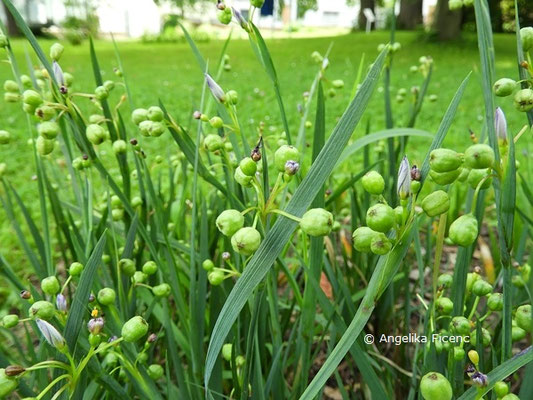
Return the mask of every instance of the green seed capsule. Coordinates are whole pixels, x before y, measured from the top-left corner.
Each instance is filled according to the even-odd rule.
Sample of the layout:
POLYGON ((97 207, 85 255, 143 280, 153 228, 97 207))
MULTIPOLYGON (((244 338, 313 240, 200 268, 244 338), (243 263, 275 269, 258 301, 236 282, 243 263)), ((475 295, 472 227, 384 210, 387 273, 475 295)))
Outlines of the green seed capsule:
POLYGON ((139 123, 139 129, 142 135, 149 138, 154 122, 149 120, 146 120, 139 123))
POLYGON ((472 291, 473 284, 479 279, 480 279, 480 275, 476 273, 467 273, 466 288, 467 293, 471 293, 472 291))
POLYGON ((244 216, 237 210, 231 209, 223 211, 217 218, 216 221, 216 225, 220 232, 226 236, 230 237, 234 235, 237 231, 243 227, 244 223, 244 216))
POLYGON ((238 102, 238 93, 234 90, 229 90, 226 94, 226 100, 230 103, 228 104, 236 105, 238 102))
MULTIPOLYGON (((482 334, 482 345, 487 348, 490 344, 492 339, 490 333, 485 328, 481 328, 482 334)), ((473 346, 477 346, 477 332, 478 331, 474 330, 470 333, 470 341, 473 346)))
POLYGON ((510 393, 506 395, 500 400, 520 400, 520 398, 516 395, 512 393, 510 393))
POLYGON ((37 107, 42 104, 43 101, 41 95, 37 92, 33 90, 27 90, 25 91, 24 91, 22 96, 23 102, 24 103, 32 106, 36 108, 37 107))
POLYGON ((148 109, 147 114, 148 119, 152 121, 157 122, 163 121, 164 117, 164 114, 161 108, 157 106, 153 106, 148 109))
POLYGON ((498 398, 504 397, 504 396, 508 394, 509 389, 508 385, 504 382, 503 381, 499 381, 495 383, 493 389, 498 398))
POLYGON ((0 369, 0 398, 4 398, 11 394, 18 386, 18 381, 17 379, 8 377, 5 372, 5 369, 1 368, 0 369))
POLYGON ((495 311, 499 311, 503 310, 503 297, 502 293, 491 293, 487 300, 487 306, 490 310, 495 311))
POLYGON ((7 144, 10 142, 11 136, 9 132, 4 130, 0 130, 0 144, 5 145, 3 144, 7 144))
POLYGON ((217 116, 213 116, 209 121, 209 123, 213 128, 218 129, 222 128, 223 126, 223 119, 217 116))
POLYGON ((230 360, 231 362, 232 355, 232 351, 233 347, 231 343, 227 343, 223 345, 222 350, 222 355, 225 360, 229 362, 230 360))
POLYGON ((490 284, 482 279, 479 279, 473 284, 472 289, 472 293, 477 296, 482 297, 482 296, 486 296, 492 292, 493 288, 490 284))
POLYGON ((250 157, 244 157, 239 164, 239 166, 241 170, 245 175, 253 177, 257 171, 257 165, 255 161, 250 157))
POLYGON ((429 217, 434 217, 445 213, 449 210, 450 202, 449 196, 442 190, 438 190, 425 197, 421 204, 424 211, 429 217))
POLYGON ((4 316, 2 320, 4 327, 9 329, 14 327, 18 324, 19 320, 19 318, 17 315, 13 314, 9 314, 9 315, 4 316))
POLYGON ((467 247, 474 243, 477 238, 478 234, 478 223, 475 217, 471 214, 467 214, 458 218, 450 225, 449 232, 449 237, 455 244, 460 246, 467 247))
POLYGON ((441 297, 437 299, 435 304, 436 304, 437 311, 441 313, 446 315, 450 314, 453 310, 453 303, 449 298, 445 297, 441 297))
POLYGON ((239 253, 248 256, 254 253, 258 248, 261 242, 261 236, 259 232, 254 228, 250 227, 245 227, 238 230, 231 238, 231 243, 234 250, 239 253))
MULTIPOLYGON (((49 106, 43 105, 41 106, 35 110, 35 116, 36 116, 44 121, 49 121, 56 116, 56 112, 54 108, 49 106)), ((58 130, 59 132, 59 128, 58 126, 58 130)))
POLYGON ((430 154, 430 168, 435 171, 441 173, 446 172, 453 171, 457 169, 462 165, 463 161, 463 157, 458 153, 452 150, 444 148, 434 149, 430 154))
POLYGON ((527 334, 527 332, 523 329, 517 326, 513 326, 512 329, 512 342, 516 342, 521 340, 525 338, 527 334))
POLYGON ((533 48, 533 27, 525 27, 520 29, 520 35, 523 51, 527 53, 529 50, 533 48))
POLYGON ((219 269, 215 269, 208 273, 208 279, 211 285, 216 286, 217 286, 223 283, 224 279, 225 279, 224 272, 219 269))
POLYGON ((244 187, 248 187, 251 186, 253 177, 245 174, 239 166, 235 170, 234 177, 235 181, 239 184, 244 187))
POLYGON ((337 89, 340 89, 344 87, 344 81, 339 79, 337 80, 332 81, 332 86, 337 89))
POLYGON ((219 135, 215 134, 208 134, 204 139, 204 146, 208 151, 213 152, 219 150, 223 147, 223 140, 219 135))
POLYGON ((44 293, 51 296, 56 295, 60 290, 60 284, 58 280, 55 276, 49 276, 51 277, 44 278, 41 282, 41 288, 44 293))
POLYGON ((25 74, 20 76, 20 80, 24 88, 31 88, 33 85, 32 79, 27 75, 26 76, 25 74))
POLYGON ((452 388, 449 382, 442 374, 435 372, 430 372, 422 377, 420 384, 420 391, 422 395, 425 400, 451 400, 453 396, 452 388))
POLYGON ((532 318, 532 314, 531 305, 523 305, 518 307, 515 315, 515 319, 518 326, 523 329, 527 332, 533 332, 532 318))
POLYGON ((471 330, 471 326, 470 321, 466 318, 462 316, 457 316, 453 318, 452 318, 450 326, 453 331, 458 334, 464 336, 469 335, 469 334, 471 330))
POLYGON ((106 137, 106 133, 104 128, 102 126, 95 124, 91 124, 87 126, 86 130, 86 134, 87 138, 92 144, 96 145, 100 144, 104 141, 106 137))
POLYGON ((59 132, 59 126, 56 122, 50 121, 46 121, 39 124, 38 129, 38 133, 47 139, 55 139, 57 136, 59 132))
POLYGON ((533 109, 533 89, 522 89, 515 94, 514 101, 515 108, 520 111, 525 112, 529 111, 533 109))
POLYGON ((83 264, 82 264, 78 262, 74 262, 70 265, 69 270, 69 274, 73 276, 80 276, 84 268, 83 264))
POLYGON ((105 306, 109 306, 115 302, 116 295, 115 291, 111 288, 103 288, 98 292, 97 297, 99 303, 105 306))
POLYGON ((473 169, 484 169, 492 167, 494 163, 495 157, 493 149, 489 145, 483 144, 474 144, 466 149, 465 154, 465 162, 467 166, 473 169))
POLYGON ((127 145, 125 141, 120 139, 113 142, 113 150, 115 154, 122 154, 126 152, 127 150, 127 145))
POLYGON ((112 91, 115 87, 115 82, 114 82, 110 80, 106 80, 103 85, 108 91, 108 92, 112 91))
POLYGON ((88 340, 90 344, 92 347, 96 347, 100 345, 102 338, 100 334, 96 334, 90 333, 88 337, 88 340))
POLYGON ((147 275, 152 275, 156 273, 158 268, 157 265, 154 261, 148 261, 143 265, 142 269, 143 273, 144 273, 147 275))
POLYGON ((148 375, 151 379, 155 381, 160 379, 164 374, 164 370, 162 366, 158 364, 153 364, 148 367, 147 371, 148 375))
POLYGON ((142 198, 138 196, 134 196, 136 197, 132 198, 131 204, 133 208, 136 208, 142 205, 143 203, 142 198))
POLYGON ((387 237, 384 233, 378 232, 371 239, 370 249, 372 253, 379 255, 384 255, 390 252, 392 248, 392 243, 387 237))
POLYGON ((169 285, 165 283, 161 284, 153 287, 152 290, 153 294, 157 297, 167 297, 171 294, 171 289, 169 285))
POLYGON ((212 260, 208 259, 207 259, 202 262, 202 267, 205 271, 209 271, 207 272, 214 270, 215 266, 212 260))
POLYGON ((100 101, 102 101, 108 98, 109 96, 109 91, 103 86, 98 86, 95 90, 95 97, 100 101))
POLYGON ((381 174, 376 171, 370 171, 364 175, 362 179, 362 183, 364 190, 371 194, 378 195, 382 194, 383 190, 384 190, 385 184, 384 180, 381 174))
POLYGON ((460 172, 461 171, 456 181, 463 182, 467 181, 471 169, 467 168, 460 168, 460 172))
POLYGON ((394 226, 395 220, 395 214, 393 209, 389 206, 385 204, 376 204, 368 209, 366 217, 366 220, 368 227, 375 231, 380 232, 386 233, 394 226))
POLYGON ((50 58, 54 61, 59 61, 60 58, 64 51, 64 47, 59 43, 55 43, 51 46, 50 51, 50 58))
POLYGON ((20 90, 18 85, 15 81, 11 80, 6 80, 4 83, 3 87, 6 92, 17 93, 19 93, 19 89, 20 90))
POLYGON ((454 347, 453 352, 453 356, 455 361, 460 361, 464 359, 465 357, 465 350, 459 347, 454 347))
POLYGON ((74 78, 73 75, 67 72, 64 72, 63 74, 64 82, 67 87, 71 87, 72 86, 74 82, 74 78))
POLYGON ((506 78, 502 78, 495 82, 494 87, 493 85, 493 90, 496 96, 503 97, 508 96, 512 94, 516 86, 516 82, 512 79, 506 78))
POLYGON ((300 155, 299 150, 295 147, 288 145, 284 145, 277 149, 274 155, 274 162, 275 166, 280 172, 284 172, 286 163, 291 160, 298 162, 300 161, 300 155))
POLYGON ((438 278, 437 282, 438 286, 438 287, 447 288, 451 287, 452 283, 453 283, 453 279, 452 275, 448 274, 441 274, 438 278))
POLYGON ((20 100, 20 96, 18 94, 14 93, 13 93, 8 92, 4 93, 4 100, 9 103, 15 103, 19 101, 20 100))
POLYGON ((135 273, 136 269, 134 261, 130 259, 125 258, 120 260, 119 260, 118 264, 119 268, 123 271, 125 275, 131 277, 135 273))
MULTIPOLYGON (((467 182, 471 188, 476 189, 480 182, 490 173, 490 169, 474 169, 470 170, 468 177, 467 182)), ((490 187, 492 183, 492 177, 490 177, 485 180, 481 186, 481 189, 486 189, 490 187)))
POLYGON ((148 112, 146 109, 142 108, 138 108, 133 111, 131 117, 132 121, 135 125, 139 125, 142 122, 147 120, 148 118, 148 112))
POLYGON ((439 173, 433 170, 430 170, 429 174, 433 181, 438 184, 444 186, 453 183, 459 176, 461 172, 461 169, 457 169, 452 171, 447 172, 439 173))
POLYGON ((49 140, 43 137, 44 136, 39 136, 36 140, 36 148, 38 153, 43 156, 50 154, 54 149, 55 145, 55 141, 53 140, 49 140))
POLYGON ((30 317, 35 318, 41 319, 47 321, 53 318, 55 314, 55 308, 53 304, 47 301, 37 301, 30 307, 29 312, 30 317))
POLYGON ((123 325, 121 334, 126 342, 136 342, 147 334, 148 330, 148 324, 143 318, 139 316, 135 316, 129 320, 123 325))
POLYGON ((333 215, 328 211, 324 209, 320 208, 315 208, 307 211, 302 217, 300 224, 300 228, 307 234, 313 236, 324 236, 328 235, 331 231, 333 224, 333 215))
POLYGON ((368 227, 363 226, 356 229, 353 233, 353 244, 355 249, 361 252, 370 252, 371 250, 370 245, 371 247, 371 242, 373 238, 377 233, 368 227))
POLYGON ((217 17, 220 22, 225 25, 227 25, 231 22, 232 18, 232 14, 231 9, 230 7, 226 7, 225 9, 218 12, 217 13, 217 17))

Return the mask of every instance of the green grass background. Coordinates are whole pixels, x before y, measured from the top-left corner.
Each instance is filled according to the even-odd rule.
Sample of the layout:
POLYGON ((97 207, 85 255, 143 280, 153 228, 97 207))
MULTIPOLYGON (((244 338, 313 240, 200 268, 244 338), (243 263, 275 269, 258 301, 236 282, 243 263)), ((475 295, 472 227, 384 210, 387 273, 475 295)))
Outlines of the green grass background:
MULTIPOLYGON (((445 144, 461 152, 470 140, 469 128, 480 135, 484 111, 481 88, 477 42, 475 35, 465 34, 462 40, 447 44, 427 42, 419 33, 397 32, 396 38, 402 45, 402 49, 395 54, 392 75, 392 90, 393 100, 398 89, 422 84, 422 75, 409 72, 409 66, 418 64, 419 56, 431 56, 434 60, 434 74, 427 93, 439 95, 435 103, 425 102, 415 127, 435 132, 448 104, 460 83, 471 70, 473 74, 445 144)), ((326 132, 330 132, 347 105, 362 55, 366 54, 367 66, 377 55, 377 46, 389 40, 389 32, 357 33, 336 37, 268 40, 268 32, 263 32, 277 69, 293 138, 296 134, 300 120, 296 105, 303 102, 302 92, 308 91, 318 69, 309 56, 316 50, 322 53, 333 43, 327 76, 330 80, 343 79, 347 85, 336 96, 327 100, 326 109, 327 121, 326 132)), ((156 104, 160 98, 172 114, 186 126, 200 99, 203 77, 187 43, 158 43, 118 42, 119 49, 135 107, 148 107, 156 104)), ((232 70, 222 74, 219 83, 225 90, 234 89, 240 94, 239 116, 251 144, 257 139, 257 123, 264 120, 267 134, 279 134, 282 130, 277 106, 270 82, 251 50, 248 41, 235 39, 230 42, 228 49, 232 70)), ((0 109, 0 128, 11 131, 13 139, 9 145, 0 147, 0 161, 8 164, 9 178, 27 203, 36 202, 37 184, 31 179, 35 172, 31 149, 27 142, 26 119, 20 104, 3 103, 0 109)), ((75 81, 72 91, 91 93, 95 87, 87 42, 77 47, 67 45, 60 63, 63 69, 74 75, 75 81)), ((518 77, 514 35, 495 35, 496 77, 518 77)), ((15 266, 26 262, 15 262, 22 254, 3 210, 0 214, 0 250, 15 266)), ((118 80, 112 71, 117 65, 112 42, 96 41, 96 48, 104 79, 118 80)), ((380 87, 373 97, 364 120, 370 119, 371 131, 384 129, 383 93, 380 87)), ((525 114, 515 112, 511 97, 497 100, 506 113, 510 129, 515 133, 526 123, 525 114)), ((166 135, 147 144, 149 158, 177 149, 170 136, 166 135)), ((20 66, 25 73, 27 69, 25 51, 31 54, 33 62, 38 64, 26 41, 16 39, 11 42, 20 66)), ((212 41, 198 45, 202 53, 214 65, 218 60, 224 42, 212 41)), ((408 146, 408 156, 414 164, 426 152, 427 139, 411 139, 408 146)), ((408 113, 408 102, 399 105, 393 101, 395 126, 404 126, 408 113)), ((12 78, 9 64, 0 64, 0 80, 12 78)), ((83 98, 78 101, 91 114, 98 110, 83 98)), ((111 94, 114 101, 124 92, 119 87, 111 94)), ((360 137, 366 124, 361 124, 352 138, 360 137)), ((131 122, 129 136, 140 136, 131 122)), ((54 41, 42 41, 46 53, 54 41)), ((129 118, 129 105, 123 105, 122 112, 129 118)), ((358 163, 350 163, 349 168, 356 171, 358 163)), ((38 208, 36 204, 30 207, 37 212, 38 208)), ((519 150, 519 160, 524 157, 519 150)), ((530 137, 522 139, 531 142, 530 137)))

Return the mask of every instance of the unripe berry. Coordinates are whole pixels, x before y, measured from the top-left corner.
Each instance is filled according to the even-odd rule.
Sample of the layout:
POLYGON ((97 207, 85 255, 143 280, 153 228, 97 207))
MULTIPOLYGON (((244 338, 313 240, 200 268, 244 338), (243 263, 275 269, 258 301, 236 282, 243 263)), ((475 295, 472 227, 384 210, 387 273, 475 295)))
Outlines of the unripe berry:
POLYGON ((462 316, 457 316, 452 318, 450 326, 453 331, 458 334, 464 336, 469 335, 471 329, 471 325, 467 318, 466 318, 462 316))
POLYGON ((143 273, 144 273, 147 275, 152 275, 156 273, 158 268, 157 265, 154 261, 148 261, 143 265, 142 269, 143 273))
POLYGON ((19 318, 17 315, 13 314, 9 314, 9 315, 4 316, 2 320, 4 327, 9 329, 14 327, 18 324, 19 320, 19 318))
POLYGON ((523 329, 517 326, 512 326, 512 333, 511 338, 512 336, 512 342, 516 342, 521 340, 525 338, 527 334, 527 332, 523 329))
POLYGON ((225 278, 224 276, 224 272, 219 269, 215 269, 208 273, 208 279, 211 285, 216 286, 221 285, 225 278))
POLYGON ((3 87, 6 92, 17 93, 19 93, 19 87, 17 83, 15 81, 11 80, 6 80, 4 83, 3 87))
POLYGON ((531 305, 523 305, 518 307, 515 315, 515 319, 518 326, 523 329, 527 332, 533 332, 532 318, 532 314, 531 305))
POLYGON ((164 114, 161 108, 157 106, 153 106, 148 109, 147 114, 148 119, 152 121, 157 122, 163 121, 164 117, 164 114))
POLYGON ((234 178, 236 182, 240 185, 244 187, 248 187, 251 186, 253 177, 245 174, 239 166, 235 170, 234 174, 234 178))
POLYGON ((533 27, 525 27, 520 29, 520 35, 523 51, 526 52, 533 48, 533 27))
POLYGON ((47 301, 37 301, 30 307, 29 312, 30 317, 35 318, 41 319, 47 321, 53 318, 55 314, 55 309, 53 304, 47 301))
POLYGON ((466 149, 465 154, 465 162, 467 166, 473 169, 483 169, 492 167, 494 163, 495 157, 493 149, 489 145, 485 144, 474 144, 466 149))
POLYGON ((366 217, 366 220, 368 227, 375 231, 380 232, 386 233, 394 226, 395 220, 395 214, 393 209, 389 206, 385 204, 376 204, 368 209, 366 217))
POLYGON ((36 116, 44 121, 48 121, 55 117, 56 116, 56 112, 54 108, 49 106, 43 105, 36 109, 35 114, 36 116))
POLYGON ((223 119, 217 116, 213 116, 209 121, 209 123, 213 128, 218 129, 222 128, 223 126, 223 119))
POLYGON ((11 137, 9 132, 4 130, 0 130, 0 144, 7 144, 11 141, 10 140, 11 137))
POLYGON ((442 374, 435 372, 430 372, 421 378, 420 389, 422 395, 425 400, 451 400, 453 395, 452 387, 449 382, 442 374))
POLYGON ((208 259, 205 259, 202 264, 202 268, 206 271, 212 271, 215 267, 215 266, 212 260, 208 259))
POLYGON ((136 342, 147 334, 148 330, 148 324, 143 318, 139 316, 135 316, 129 320, 123 325, 121 333, 122 336, 126 342, 136 342))
POLYGON ((381 174, 376 171, 370 171, 364 175, 362 179, 362 183, 364 190, 371 194, 378 195, 382 194, 383 190, 384 190, 385 184, 384 180, 381 174))
POLYGON ((460 246, 467 247, 474 243, 477 238, 478 234, 478 223, 475 217, 471 214, 467 214, 458 218, 450 225, 449 232, 449 237, 455 244, 460 246))
POLYGON ((244 217, 239 211, 232 209, 223 211, 217 218, 216 221, 216 225, 220 232, 226 236, 230 237, 234 235, 237 231, 243 227, 244 223, 244 217))
POLYGON ((522 89, 515 94, 514 101, 515 108, 520 111, 525 112, 529 111, 533 109, 533 89, 522 89))
POLYGON ((453 310, 453 303, 449 298, 445 297, 441 297, 436 300, 436 307, 439 312, 443 314, 450 314, 453 310))
POLYGON ((95 124, 91 124, 87 126, 86 130, 86 134, 87 138, 92 144, 96 145, 100 144, 105 140, 106 136, 105 130, 102 126, 95 124))
POLYGON ((370 249, 372 253, 379 255, 384 255, 388 253, 392 248, 392 243, 387 237, 384 233, 378 232, 371 239, 370 249))
POLYGON ((64 47, 59 43, 55 43, 51 46, 50 51, 50 58, 54 61, 59 61, 60 58, 64 51, 64 47))
POLYGON ((113 142, 113 150, 115 154, 122 154, 126 152, 127 150, 127 145, 125 141, 120 139, 113 142))
POLYGON ((123 272, 126 276, 133 276, 136 270, 134 261, 130 259, 125 258, 120 260, 119 259, 118 265, 119 267, 123 272))
POLYGON ((223 145, 223 140, 219 135, 215 134, 208 134, 204 139, 204 146, 208 151, 213 152, 221 149, 223 145))
POLYGON ((452 283, 453 283, 453 279, 452 275, 448 274, 441 274, 438 278, 437 282, 438 286, 438 287, 447 288, 451 287, 452 283))
POLYGON ((421 204, 424 211, 429 217, 434 217, 445 213, 448 211, 450 204, 450 200, 448 194, 442 190, 438 190, 425 197, 421 204))
POLYGON ((4 100, 9 103, 15 103, 19 101, 20 100, 20 96, 18 94, 14 93, 13 93, 8 92, 4 93, 4 100))
MULTIPOLYGON (((467 182, 471 188, 476 189, 479 183, 490 173, 490 169, 471 169, 468 175, 467 182)), ((486 189, 490 187, 492 183, 492 177, 490 177, 485 180, 481 186, 481 189, 486 189)))
POLYGON ((162 122, 156 121, 152 121, 152 122, 149 128, 149 135, 153 137, 158 137, 162 135, 165 132, 166 128, 165 124, 162 122))
POLYGON ((458 169, 462 165, 463 161, 463 157, 458 153, 452 150, 444 148, 439 148, 434 150, 430 154, 430 168, 436 172, 442 173, 452 171, 458 169))
POLYGON ((138 108, 133 111, 131 117, 132 121, 135 125, 139 125, 142 122, 147 120, 148 118, 148 112, 146 109, 142 108, 138 108))
POLYGON ((148 367, 147 372, 149 377, 155 381, 160 379, 164 374, 164 370, 162 366, 158 364, 153 364, 148 367))
POLYGON ((475 295, 480 297, 485 296, 491 293, 493 289, 492 285, 482 279, 479 279, 473 284, 472 289, 472 293, 475 295))
POLYGON ((461 172, 461 169, 456 169, 456 170, 440 173, 433 170, 430 170, 429 174, 433 181, 438 184, 444 186, 453 183, 459 176, 461 172))
POLYGON ((25 90, 22 96, 23 102, 24 103, 30 105, 34 107, 38 107, 43 101, 41 95, 37 92, 33 90, 25 90))
POLYGON ((108 98, 109 94, 109 92, 107 88, 103 86, 98 86, 95 90, 94 94, 97 100, 102 101, 108 98))
POLYGON ((232 236, 231 241, 232 246, 235 251, 241 254, 248 256, 254 253, 258 248, 261 242, 261 236, 259 232, 254 228, 250 227, 245 227, 240 229, 232 236))
POLYGON ((502 293, 491 293, 487 300, 487 307, 492 311, 501 311, 503 308, 503 297, 502 293))
POLYGON ((512 79, 507 78, 504 78, 500 79, 494 83, 493 90, 496 96, 503 97, 508 96, 512 94, 516 86, 516 82, 512 79))
POLYGON ((114 303, 116 296, 116 295, 115 291, 111 288, 103 288, 98 292, 97 297, 99 303, 105 306, 108 306, 114 303))
POLYGON ((153 287, 152 290, 153 294, 157 297, 166 297, 170 296, 171 290, 170 286, 166 283, 161 284, 153 287))
POLYGON ((50 276, 46 278, 44 278, 41 282, 41 288, 44 293, 51 296, 56 295, 60 290, 60 285, 58 279, 54 276, 50 276))
POLYGON ((257 165, 255 161, 250 157, 244 157, 239 164, 239 166, 241 170, 245 175, 250 176, 254 176, 257 170, 257 165))
POLYGON ((274 162, 275 166, 280 172, 284 172, 285 168, 286 162, 290 160, 298 162, 300 161, 300 154, 297 148, 289 145, 283 145, 275 152, 274 157, 274 162))
POLYGON ((373 238, 377 233, 368 227, 363 226, 356 229, 353 233, 353 244, 355 249, 361 252, 369 252, 370 250, 371 242, 373 238))
POLYGON ((69 274, 72 276, 77 276, 81 275, 82 272, 84 267, 83 264, 82 264, 78 262, 74 262, 70 265, 69 270, 69 274))
POLYGON ((307 211, 302 217, 300 224, 300 228, 307 234, 314 236, 324 236, 328 235, 331 231, 333 224, 333 215, 328 211, 324 209, 320 208, 315 208, 307 211))
POLYGON ((225 9, 217 12, 217 17, 220 22, 225 25, 227 25, 231 22, 232 18, 232 12, 230 7, 226 7, 225 9))
POLYGON ((59 132, 59 126, 56 122, 50 121, 46 121, 41 123, 40 123, 38 127, 38 133, 47 139, 55 139, 57 136, 59 132))

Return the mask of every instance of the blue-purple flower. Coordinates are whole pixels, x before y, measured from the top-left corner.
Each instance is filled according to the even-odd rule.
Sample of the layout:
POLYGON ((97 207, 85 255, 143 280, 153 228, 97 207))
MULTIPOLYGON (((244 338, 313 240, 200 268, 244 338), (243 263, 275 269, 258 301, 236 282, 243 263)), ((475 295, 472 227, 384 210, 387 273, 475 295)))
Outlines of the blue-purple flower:
POLYGON ((226 97, 224 92, 223 90, 210 75, 206 73, 205 76, 206 82, 208 87, 215 98, 222 103, 226 102, 226 97))
POLYGON ((497 138, 503 143, 507 143, 507 124, 505 115, 503 111, 500 107, 497 107, 495 111, 495 115, 494 120, 495 130, 497 138))
POLYGON ((410 196, 411 179, 410 163, 405 155, 402 160, 399 168, 397 186, 397 192, 400 199, 406 199, 410 196))
POLYGON ((40 331, 44 337, 47 342, 52 346, 56 348, 60 351, 65 348, 66 344, 65 340, 58 330, 54 326, 49 323, 45 321, 40 319, 36 319, 35 321, 40 331))

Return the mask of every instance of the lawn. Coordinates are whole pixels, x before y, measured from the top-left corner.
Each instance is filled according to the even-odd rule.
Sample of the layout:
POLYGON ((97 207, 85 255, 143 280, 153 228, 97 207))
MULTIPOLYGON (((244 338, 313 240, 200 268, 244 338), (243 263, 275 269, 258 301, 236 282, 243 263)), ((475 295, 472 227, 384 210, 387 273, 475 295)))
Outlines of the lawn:
MULTIPOLYGON (((439 95, 434 103, 426 101, 416 124, 417 128, 434 132, 458 86, 469 72, 474 73, 460 105, 452 130, 447 136, 445 144, 467 144, 470 139, 469 128, 479 134, 482 129, 484 108, 481 91, 478 50, 476 36, 465 34, 461 41, 445 44, 428 42, 419 33, 397 32, 396 37, 403 47, 395 56, 391 87, 393 100, 398 89, 422 85, 422 75, 410 73, 409 67, 416 64, 420 56, 431 56, 434 60, 434 70, 428 93, 439 95)), ((335 98, 327 98, 326 113, 326 133, 331 131, 350 99, 351 89, 364 53, 366 67, 378 55, 377 46, 390 40, 388 32, 374 32, 370 34, 357 33, 336 37, 267 40, 278 74, 291 129, 294 136, 300 122, 297 106, 303 102, 303 93, 309 90, 318 66, 311 60, 311 53, 316 50, 324 54, 331 44, 330 65, 327 75, 330 80, 343 79, 346 85, 335 98)), ((161 100, 175 117, 185 126, 189 126, 192 113, 199 105, 203 76, 187 43, 144 43, 128 41, 117 43, 131 91, 133 107, 149 107, 161 100)), ((269 80, 251 50, 248 41, 232 39, 228 48, 231 70, 223 72, 219 82, 225 90, 234 89, 240 94, 239 113, 250 144, 254 144, 259 121, 265 122, 265 133, 275 135, 283 131, 273 91, 269 80)), ((20 112, 20 104, 5 103, 0 110, 1 128, 9 130, 14 137, 13 145, 0 147, 0 160, 7 163, 12 182, 18 182, 17 188, 25 201, 30 201, 36 189, 33 179, 34 169, 24 113, 20 112)), ((76 92, 91 93, 95 87, 87 42, 75 47, 65 44, 66 49, 61 61, 62 69, 74 75, 76 92)), ((496 35, 497 77, 516 77, 514 35, 496 35)), ((0 222, 0 242, 9 260, 21 265, 25 264, 9 223, 2 212, 0 222)), ((117 66, 113 42, 99 40, 95 44, 104 79, 116 79, 112 69, 117 66)), ((377 88, 366 114, 372 131, 384 129, 384 113, 382 87, 377 88)), ((12 44, 20 67, 25 70, 28 64, 25 52, 31 55, 33 63, 38 64, 28 44, 22 40, 14 40, 12 44)), ((214 64, 218 61, 224 41, 211 41, 198 45, 202 54, 214 64)), ((404 126, 409 104, 393 104, 395 127, 404 126)), ((508 112, 509 128, 517 132, 526 121, 521 113, 508 112)), ((168 135, 155 143, 161 148, 153 148, 153 155, 166 152, 176 146, 168 135)), ((409 157, 416 163, 424 153, 425 148, 411 146, 409 157)), ((5 63, 0 69, 1 81, 11 78, 10 67, 5 63)), ((513 107, 511 98, 504 98, 500 104, 505 110, 513 107)), ((88 102, 80 101, 90 113, 99 111, 88 102)), ((54 41, 42 41, 43 50, 47 53, 54 41)), ((360 124, 353 138, 361 136, 366 124, 360 124)), ((123 90, 118 88, 112 95, 113 102, 117 101, 123 90)), ((412 143, 429 144, 427 139, 412 139, 412 143)), ((129 115, 129 105, 122 105, 123 114, 129 115)))

